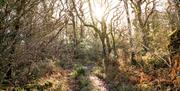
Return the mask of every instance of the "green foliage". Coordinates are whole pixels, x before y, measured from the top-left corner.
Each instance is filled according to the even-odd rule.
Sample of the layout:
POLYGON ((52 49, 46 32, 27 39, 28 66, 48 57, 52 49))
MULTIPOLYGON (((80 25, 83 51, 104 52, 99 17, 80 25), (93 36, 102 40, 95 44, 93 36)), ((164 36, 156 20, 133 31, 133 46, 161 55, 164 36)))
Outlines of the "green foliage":
POLYGON ((83 76, 80 77, 79 85, 80 83, 80 88, 82 88, 87 87, 90 83, 89 79, 87 77, 83 76))
POLYGON ((149 64, 153 66, 155 68, 164 68, 168 67, 163 60, 153 60, 149 61, 149 64))
MULTIPOLYGON (((89 67, 89 62, 94 65, 98 60, 104 59, 102 54, 102 48, 108 49, 112 49, 114 43, 115 49, 121 48, 129 52, 131 51, 131 47, 129 43, 128 27, 123 25, 121 28, 119 25, 119 20, 121 17, 117 14, 114 15, 111 24, 106 23, 106 19, 100 22, 96 20, 93 15, 91 18, 94 18, 95 22, 88 26, 83 23, 92 23, 88 19, 84 20, 83 16, 86 16, 84 12, 80 12, 82 7, 77 7, 77 12, 82 13, 78 18, 82 17, 82 19, 86 22, 78 21, 77 16, 76 12, 72 11, 74 7, 68 5, 73 5, 69 2, 65 3, 61 3, 55 1, 49 0, 17 0, 13 1, 9 0, 0 0, 0 82, 12 83, 16 86, 15 91, 22 91, 28 89, 37 89, 41 91, 48 88, 52 86, 52 83, 47 81, 44 85, 38 84, 39 83, 30 84, 30 82, 36 80, 40 77, 44 76, 48 73, 52 74, 55 73, 53 61, 59 62, 59 65, 65 68, 71 69, 73 64, 75 64, 72 70, 72 77, 79 81, 78 84, 82 90, 87 91, 90 82, 87 77, 86 79, 87 73, 86 74, 87 69, 82 64, 86 63, 89 67), (58 8, 62 8, 63 4, 68 4, 59 13, 60 16, 58 20, 55 13, 57 7, 53 5, 58 3, 58 8), (10 67, 12 68, 10 75, 11 78, 4 79, 10 67), (75 27, 70 24, 72 19, 74 19, 75 27), (51 61, 46 59, 55 59, 60 59, 60 61, 56 60, 51 61), (60 29, 61 27, 63 31, 59 30, 59 34, 57 30, 60 29), (84 37, 79 37, 81 33, 84 37), (90 31, 94 29, 96 31, 90 31), (94 35, 95 32, 98 35, 94 35), (71 31, 74 29, 76 31, 71 31), (80 64, 76 64, 77 63, 82 63, 80 64), (103 42, 105 45, 104 47, 103 42)), ((146 24, 141 25, 139 20, 137 16, 139 14, 134 14, 135 19, 132 27, 133 27, 138 31, 133 31, 133 35, 131 36, 133 40, 133 48, 136 54, 137 53, 143 54, 143 56, 146 56, 147 52, 143 50, 143 44, 148 47, 148 51, 155 53, 161 56, 167 55, 168 36, 170 29, 167 19, 165 11, 159 12, 155 9, 148 19, 146 24)), ((92 73, 98 77, 104 79, 106 78, 113 83, 116 83, 116 81, 121 80, 119 73, 121 74, 121 70, 118 63, 108 64, 108 63, 104 65, 108 67, 94 67, 92 73), (104 68, 108 69, 106 73, 104 68)), ((152 67, 157 68, 166 67, 166 65, 163 61, 158 59, 154 56, 148 56, 146 60, 142 59, 141 61, 133 60, 132 64, 143 68, 143 71, 148 72, 152 67)), ((179 37, 180 31, 171 35, 171 42, 169 48, 172 52, 179 48, 179 37)), ((128 87, 122 86, 119 90, 123 89, 132 91, 131 86, 128 87)), ((111 52, 109 56, 108 61, 115 60, 111 56, 111 52)), ((130 76, 126 74, 123 79, 128 80, 130 76)), ((129 56, 124 57, 123 61, 128 60, 129 56)), ((144 21, 146 17, 139 17, 144 21)), ((81 6, 86 3, 80 2, 82 4, 76 6, 81 6)), ((134 13, 138 13, 142 10, 140 9, 134 13)), ((150 11, 147 10, 147 12, 143 12, 142 15, 150 11)), ((123 53, 122 56, 118 56, 123 58, 123 53)), ((172 22, 173 25, 176 22, 172 22)))
POLYGON ((0 0, 0 8, 5 5, 6 1, 4 0, 0 0))
POLYGON ((88 60, 94 61, 98 60, 101 56, 101 51, 100 53, 101 48, 99 47, 100 45, 98 41, 94 42, 96 41, 92 41, 86 40, 87 41, 82 41, 78 46, 76 50, 76 55, 75 53, 76 59, 85 60, 85 59, 88 60))
POLYGON ((13 89, 15 90, 13 91, 25 91, 24 88, 19 87, 17 87, 13 89))
POLYGON ((52 87, 53 84, 51 82, 47 81, 46 82, 44 85, 45 89, 46 88, 52 87))
POLYGON ((52 87, 52 83, 48 81, 46 82, 42 85, 37 82, 37 83, 32 84, 28 84, 22 87, 21 89, 25 89, 22 91, 26 90, 24 91, 35 91, 33 90, 43 91, 47 89, 52 87))
POLYGON ((86 74, 86 70, 87 70, 83 65, 79 64, 75 64, 73 68, 73 70, 71 74, 72 78, 74 78, 75 79, 77 83, 79 88, 78 87, 79 90, 77 91, 90 91, 91 90, 91 86, 90 81, 87 75, 86 74))
POLYGON ((103 67, 94 67, 92 70, 94 71, 92 73, 98 77, 98 78, 105 79, 105 75, 103 67))
POLYGON ((85 75, 85 67, 83 65, 79 64, 75 64, 73 70, 73 72, 71 74, 73 78, 76 78, 82 75, 85 75))

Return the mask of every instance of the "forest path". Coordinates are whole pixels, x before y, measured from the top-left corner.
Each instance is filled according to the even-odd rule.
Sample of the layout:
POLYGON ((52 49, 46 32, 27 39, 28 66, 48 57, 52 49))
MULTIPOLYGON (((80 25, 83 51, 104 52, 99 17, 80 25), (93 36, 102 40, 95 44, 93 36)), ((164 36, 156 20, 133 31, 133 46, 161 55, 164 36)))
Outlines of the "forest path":
POLYGON ((65 72, 65 75, 63 77, 63 81, 61 80, 63 82, 59 83, 59 87, 63 87, 60 89, 63 91, 109 91, 107 87, 107 85, 105 81, 103 80, 105 79, 100 78, 95 74, 93 73, 94 69, 95 66, 96 68, 95 64, 87 63, 88 64, 84 64, 83 66, 85 69, 84 68, 85 72, 85 75, 83 75, 83 78, 87 78, 86 79, 82 79, 81 75, 80 77, 77 78, 79 79, 75 79, 72 77, 73 69, 71 68, 67 69, 63 72, 65 72), (82 80, 86 82, 89 82, 87 86, 83 87, 82 86, 82 84, 80 83, 82 80), (85 87, 90 88, 85 90, 83 88, 87 88, 85 87))
POLYGON ((105 81, 101 80, 101 79, 94 75, 90 75, 89 78, 92 84, 95 88, 96 89, 99 91, 108 91, 105 81))
POLYGON ((107 87, 107 85, 105 81, 97 76, 93 73, 93 67, 96 67, 93 65, 88 65, 86 66, 87 70, 87 74, 88 73, 87 77, 90 81, 93 87, 93 90, 91 91, 109 91, 107 87))

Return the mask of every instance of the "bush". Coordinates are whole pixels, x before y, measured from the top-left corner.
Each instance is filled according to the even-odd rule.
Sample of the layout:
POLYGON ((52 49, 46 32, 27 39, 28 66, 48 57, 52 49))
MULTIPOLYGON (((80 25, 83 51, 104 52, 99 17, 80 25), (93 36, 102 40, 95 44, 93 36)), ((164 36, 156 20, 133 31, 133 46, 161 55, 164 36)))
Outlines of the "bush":
POLYGON ((149 61, 149 64, 153 66, 155 68, 164 68, 168 67, 163 60, 153 60, 149 61))
POLYGON ((83 88, 88 86, 90 82, 85 76, 81 76, 80 78, 79 85, 80 83, 80 88, 83 88))
POLYGON ((71 74, 73 78, 76 78, 82 75, 85 75, 85 69, 86 69, 83 65, 79 64, 75 64, 73 70, 73 72, 71 74))

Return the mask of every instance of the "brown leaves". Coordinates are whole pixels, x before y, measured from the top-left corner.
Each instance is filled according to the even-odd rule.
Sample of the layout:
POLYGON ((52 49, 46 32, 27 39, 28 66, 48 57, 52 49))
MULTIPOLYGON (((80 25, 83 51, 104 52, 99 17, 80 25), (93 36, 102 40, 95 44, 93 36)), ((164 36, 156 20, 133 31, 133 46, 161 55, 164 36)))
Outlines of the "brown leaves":
POLYGON ((171 79, 174 85, 180 86, 180 74, 179 76, 180 70, 180 57, 178 56, 179 57, 175 57, 173 60, 174 64, 172 68, 170 73, 171 79))
POLYGON ((148 75, 143 72, 141 72, 140 75, 140 83, 149 82, 152 80, 152 77, 148 75))

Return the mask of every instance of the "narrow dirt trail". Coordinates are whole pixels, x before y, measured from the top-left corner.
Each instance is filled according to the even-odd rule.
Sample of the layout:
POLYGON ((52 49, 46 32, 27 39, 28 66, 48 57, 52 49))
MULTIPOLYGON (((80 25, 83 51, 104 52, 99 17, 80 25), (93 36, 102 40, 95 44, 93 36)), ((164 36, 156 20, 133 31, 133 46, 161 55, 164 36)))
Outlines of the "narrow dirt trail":
POLYGON ((95 88, 96 89, 99 91, 108 91, 106 83, 96 76, 90 75, 89 78, 92 83, 92 84, 95 88))
MULTIPOLYGON (((69 69, 63 70, 65 69, 61 69, 59 70, 55 70, 57 71, 50 73, 52 74, 47 74, 46 76, 41 78, 40 80, 39 78, 39 83, 42 85, 46 83, 47 82, 48 82, 52 83, 52 87, 51 87, 47 90, 64 91, 78 91, 82 88, 79 88, 80 86, 79 82, 80 78, 78 81, 73 78, 72 79, 72 75, 73 69, 69 69)), ((89 86, 91 89, 87 91, 110 91, 107 89, 107 85, 106 82, 98 77, 92 72, 93 70, 94 65, 90 64, 91 65, 87 65, 83 66, 87 69, 85 69, 86 75, 84 75, 85 79, 86 77, 88 81, 89 79, 90 84, 89 86)))
POLYGON ((109 91, 107 87, 107 86, 106 82, 98 77, 93 73, 93 68, 96 66, 93 64, 88 64, 84 66, 87 68, 86 71, 87 75, 86 75, 89 80, 92 87, 93 87, 92 91, 109 91))

